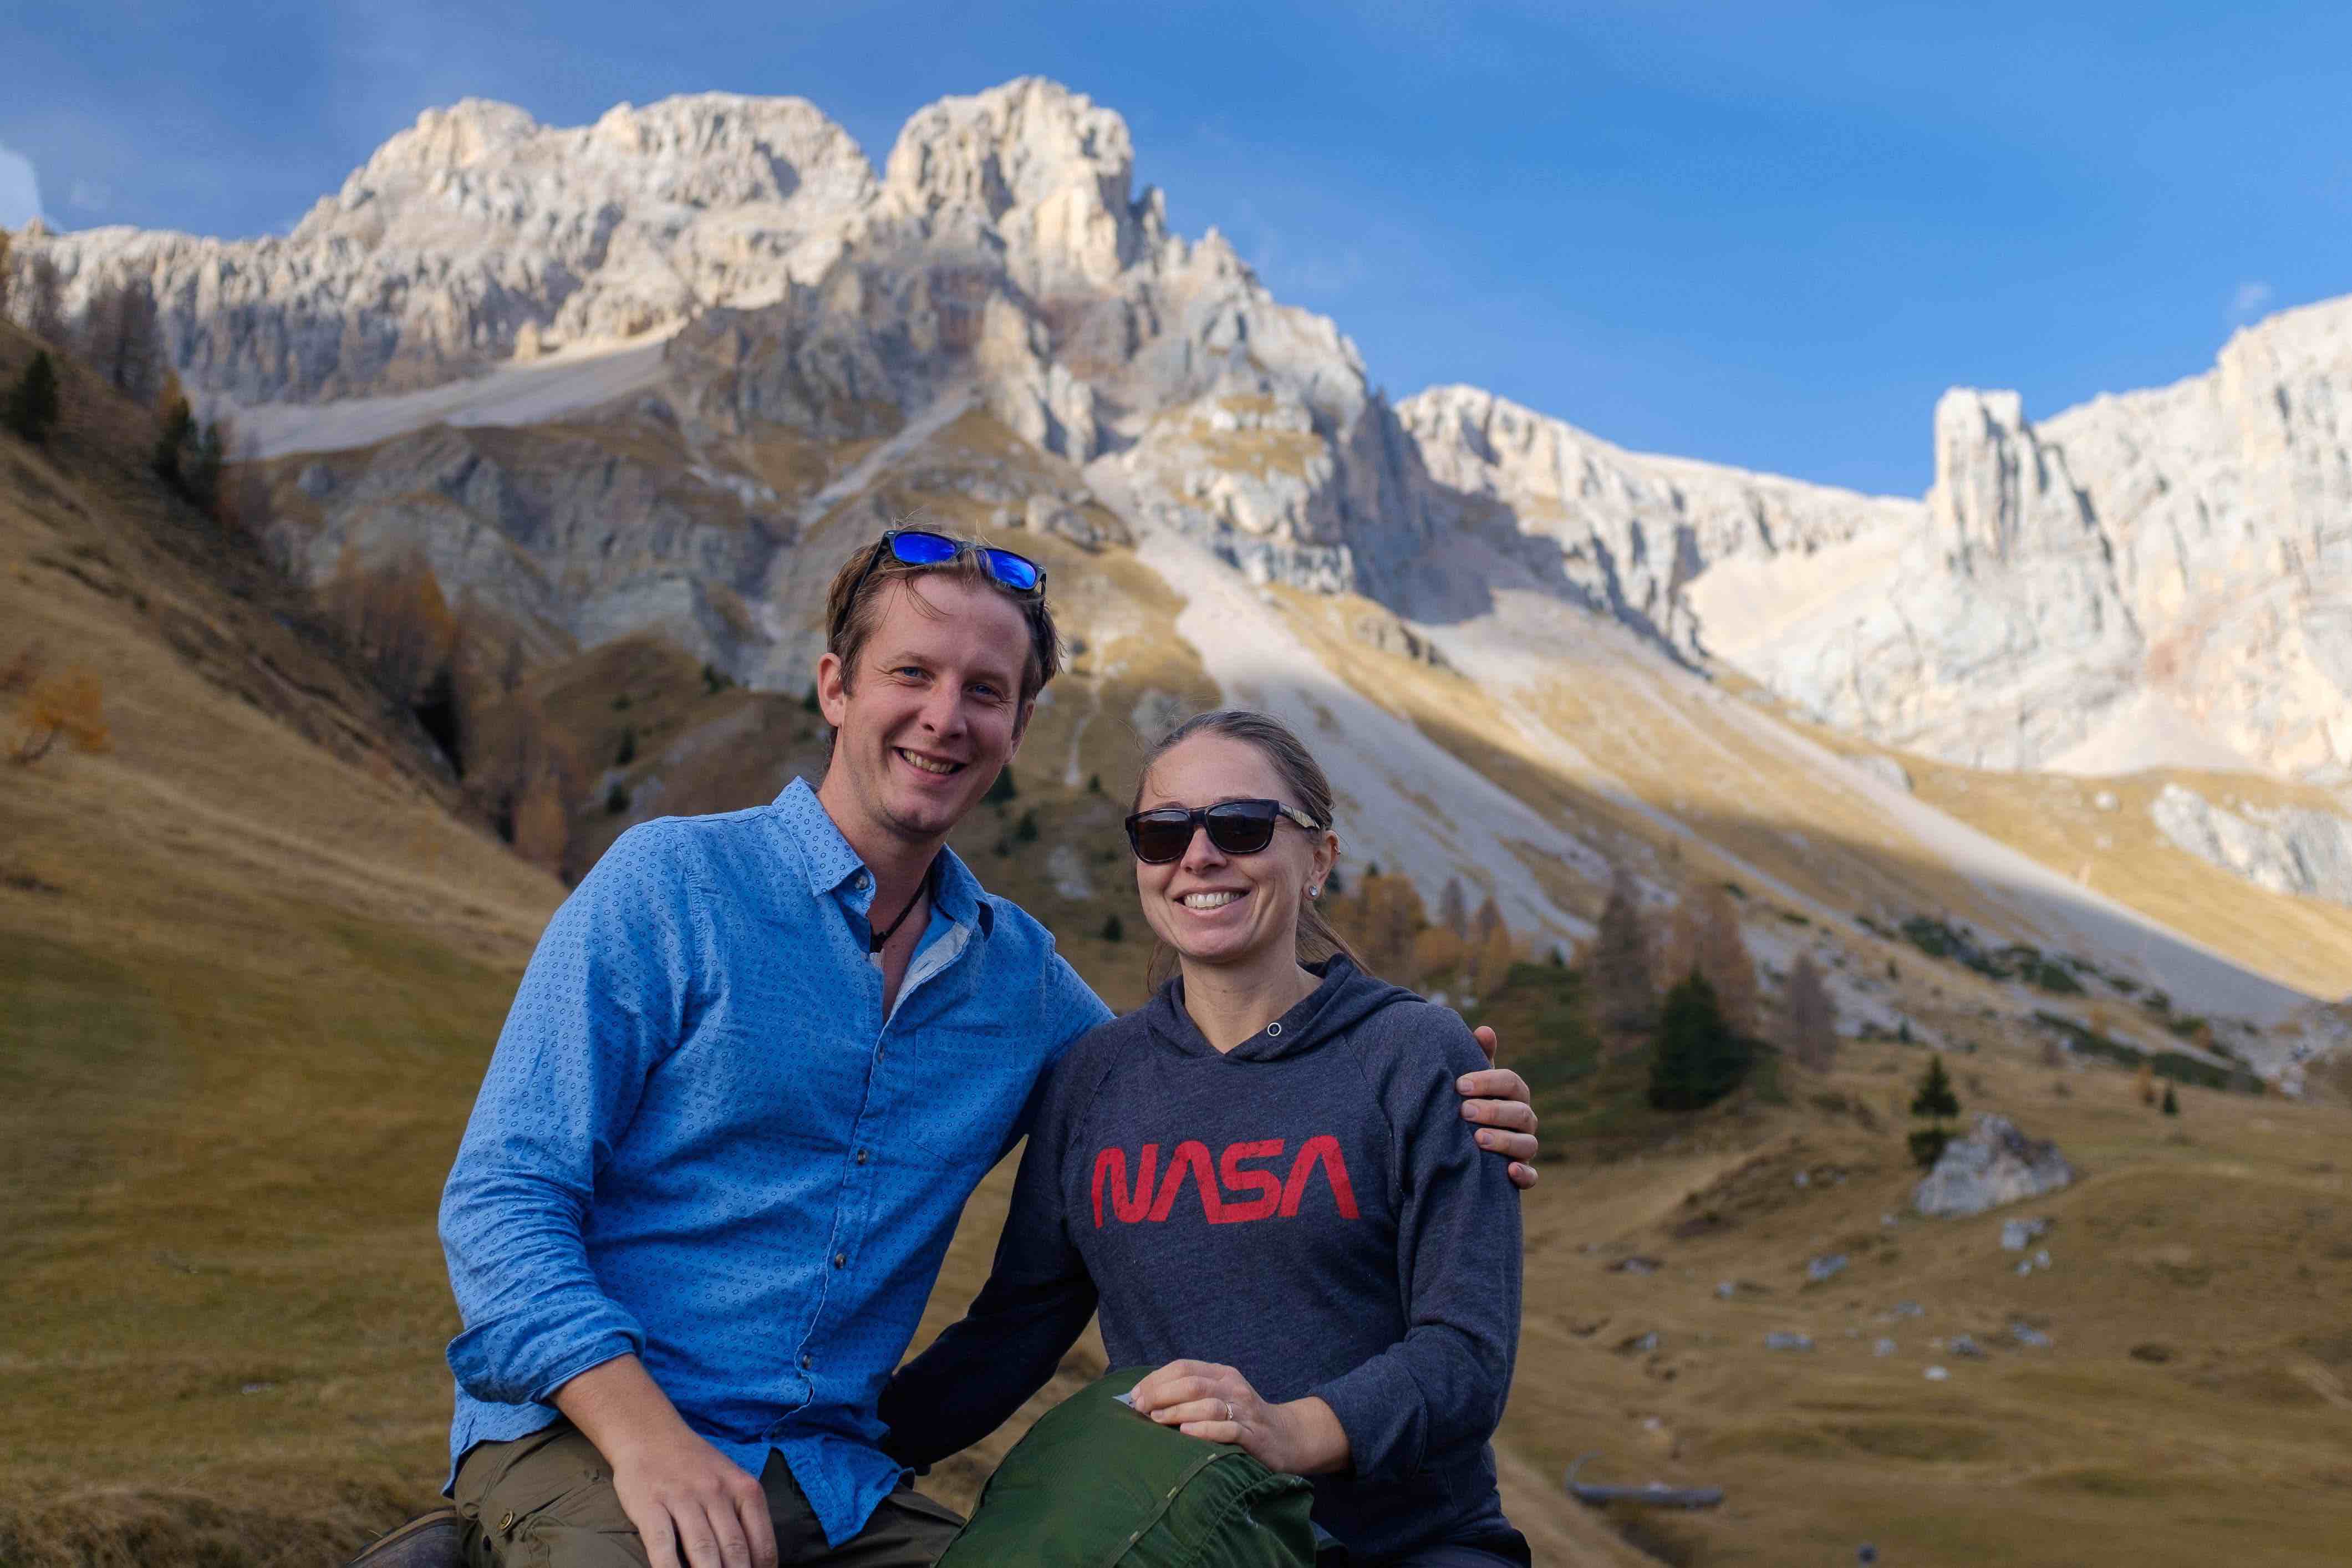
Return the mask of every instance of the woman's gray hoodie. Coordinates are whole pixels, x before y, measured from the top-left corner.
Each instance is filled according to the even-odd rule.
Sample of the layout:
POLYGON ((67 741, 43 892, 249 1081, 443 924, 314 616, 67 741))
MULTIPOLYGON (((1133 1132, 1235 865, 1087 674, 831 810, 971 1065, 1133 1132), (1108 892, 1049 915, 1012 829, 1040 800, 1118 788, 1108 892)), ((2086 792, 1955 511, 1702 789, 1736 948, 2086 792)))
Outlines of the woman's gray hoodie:
POLYGON ((1180 979, 1141 1008, 1080 1038, 1050 1074, 1024 1155, 992 1277, 968 1315, 897 1375, 880 1399, 892 1454, 925 1465, 983 1437, 1045 1383, 1097 1305, 1111 1365, 1155 1365, 1183 1357, 1234 1365, 1269 1403, 1318 1395, 1333 1409, 1350 1443, 1349 1470, 1316 1479, 1316 1521, 1361 1558, 1506 1533, 1489 1440, 1505 1406, 1519 1327, 1521 1241, 1517 1198, 1502 1161, 1482 1152, 1460 1113, 1455 1079, 1487 1064, 1459 1016, 1331 959, 1317 989, 1276 1022, 1223 1055, 1212 1048, 1185 1013, 1180 979))

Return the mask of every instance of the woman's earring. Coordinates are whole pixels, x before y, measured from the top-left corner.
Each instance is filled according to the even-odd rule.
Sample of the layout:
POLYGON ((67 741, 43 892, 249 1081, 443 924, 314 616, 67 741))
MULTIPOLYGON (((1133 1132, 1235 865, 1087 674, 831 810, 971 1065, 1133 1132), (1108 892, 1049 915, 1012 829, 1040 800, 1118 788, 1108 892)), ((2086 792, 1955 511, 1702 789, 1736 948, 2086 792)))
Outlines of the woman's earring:
POLYGON ((1319 885, 1310 887, 1307 890, 1307 897, 1311 900, 1319 899, 1319 885))

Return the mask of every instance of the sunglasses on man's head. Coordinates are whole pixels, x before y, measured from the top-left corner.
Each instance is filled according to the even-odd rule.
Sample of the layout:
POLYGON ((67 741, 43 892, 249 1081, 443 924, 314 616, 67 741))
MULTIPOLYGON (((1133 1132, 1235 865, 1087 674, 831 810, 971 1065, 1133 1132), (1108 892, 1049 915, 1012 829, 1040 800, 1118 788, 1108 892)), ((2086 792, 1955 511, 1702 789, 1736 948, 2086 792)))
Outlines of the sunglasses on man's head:
POLYGON ((976 553, 992 580, 1022 598, 1042 597, 1046 573, 1033 561, 1013 552, 923 530, 894 529, 885 532, 873 549, 845 601, 842 617, 832 629, 832 637, 837 640, 864 584, 886 552, 903 564, 919 566, 946 564, 967 552, 976 553))
POLYGON ((1322 827, 1303 811, 1272 799, 1233 800, 1201 808, 1165 807, 1136 814, 1125 818, 1125 827, 1136 858, 1146 864, 1167 864, 1184 855, 1196 831, 1204 828, 1213 847, 1227 855, 1252 855, 1265 850, 1271 842, 1277 823, 1286 817, 1307 832, 1320 832, 1322 827))

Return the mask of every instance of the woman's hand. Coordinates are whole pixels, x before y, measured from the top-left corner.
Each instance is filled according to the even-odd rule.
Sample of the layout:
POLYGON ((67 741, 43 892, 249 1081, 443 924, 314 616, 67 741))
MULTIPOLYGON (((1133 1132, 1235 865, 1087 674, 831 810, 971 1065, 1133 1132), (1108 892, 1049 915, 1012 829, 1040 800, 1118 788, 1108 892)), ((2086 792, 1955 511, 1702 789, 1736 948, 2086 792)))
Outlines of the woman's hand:
POLYGON ((1158 1422, 1175 1426, 1186 1436, 1239 1447, 1276 1472, 1310 1475, 1336 1472, 1348 1467, 1350 1448, 1344 1430, 1328 1403, 1312 1396, 1282 1404, 1267 1404, 1234 1367, 1179 1359, 1148 1374, 1131 1391, 1136 1409, 1158 1422))

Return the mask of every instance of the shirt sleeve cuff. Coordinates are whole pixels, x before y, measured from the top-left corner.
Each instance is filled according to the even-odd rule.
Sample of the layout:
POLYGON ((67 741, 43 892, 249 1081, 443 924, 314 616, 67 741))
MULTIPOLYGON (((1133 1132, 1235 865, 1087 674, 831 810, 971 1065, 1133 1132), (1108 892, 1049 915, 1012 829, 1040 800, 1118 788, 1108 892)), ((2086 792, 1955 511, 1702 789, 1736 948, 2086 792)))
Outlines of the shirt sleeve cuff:
POLYGON ((646 1337, 640 1325, 598 1291, 583 1289, 534 1300, 528 1311, 495 1318, 468 1327, 450 1342, 446 1358, 459 1385, 476 1398, 496 1403, 546 1403, 562 1385, 582 1373, 621 1355, 642 1352, 646 1337))

